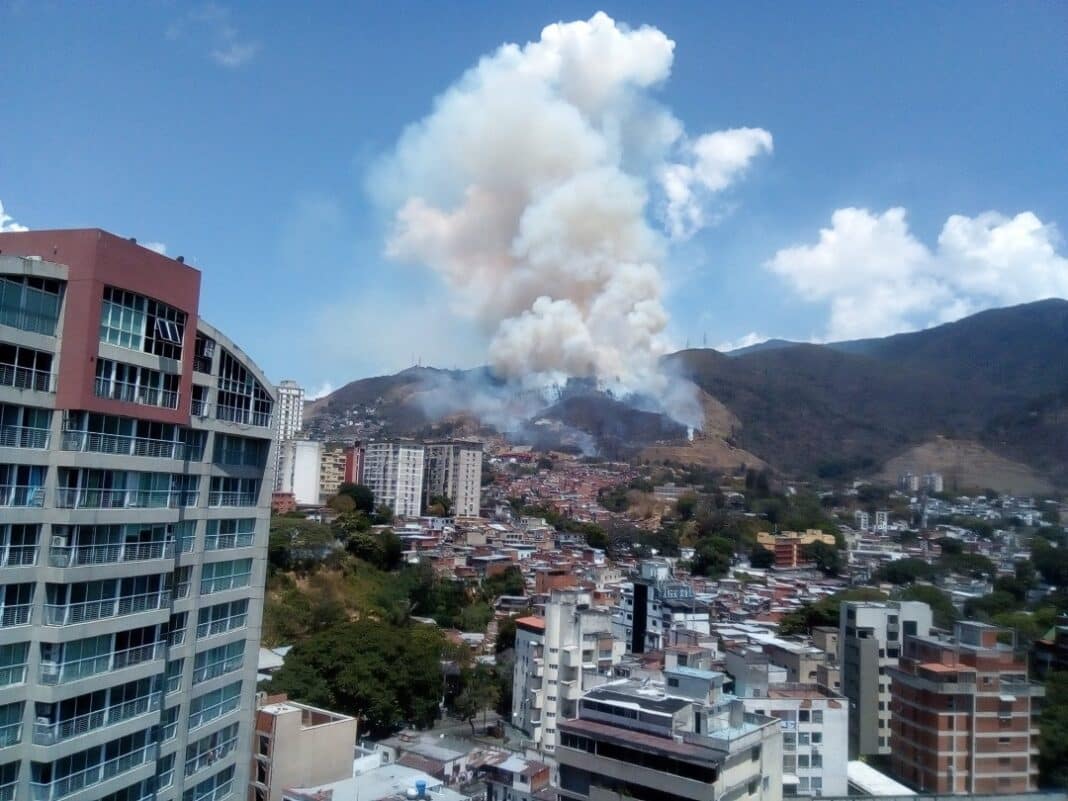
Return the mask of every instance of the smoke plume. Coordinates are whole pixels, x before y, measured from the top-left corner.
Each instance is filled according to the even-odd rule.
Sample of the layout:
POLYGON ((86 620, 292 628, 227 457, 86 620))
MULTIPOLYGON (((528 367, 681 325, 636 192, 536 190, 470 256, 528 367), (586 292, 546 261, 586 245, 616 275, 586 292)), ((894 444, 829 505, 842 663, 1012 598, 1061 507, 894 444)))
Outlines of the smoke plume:
POLYGON ((670 241, 688 237, 709 221, 705 209, 713 195, 732 185, 758 155, 772 151, 772 136, 762 129, 742 128, 688 137, 681 122, 652 95, 670 75, 675 43, 654 27, 630 29, 599 12, 589 20, 549 25, 536 43, 504 45, 470 69, 435 102, 431 113, 404 131, 393 151, 372 171, 370 190, 394 217, 386 249, 391 258, 428 265, 446 281, 455 312, 474 317, 488 334, 491 367, 497 376, 529 390, 563 384, 569 378, 592 379, 618 396, 633 394, 659 399, 663 411, 687 425, 700 425, 700 408, 694 389, 664 374, 659 358, 670 350, 663 266, 670 241))

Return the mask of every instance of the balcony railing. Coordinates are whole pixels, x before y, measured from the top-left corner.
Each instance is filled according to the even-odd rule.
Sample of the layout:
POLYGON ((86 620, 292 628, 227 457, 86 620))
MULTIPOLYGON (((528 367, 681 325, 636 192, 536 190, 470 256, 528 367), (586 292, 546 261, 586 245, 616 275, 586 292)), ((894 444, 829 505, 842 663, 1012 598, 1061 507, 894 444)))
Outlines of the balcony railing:
POLYGON ((16 797, 16 790, 18 786, 18 780, 16 780, 0 785, 0 801, 15 801, 16 797))
POLYGON ((26 625, 29 623, 31 613, 33 605, 31 602, 25 604, 11 605, 0 608, 0 627, 5 628, 26 625))
POLYGON ((209 494, 209 507, 248 507, 257 505, 258 497, 258 493, 246 492, 211 491, 209 494))
POLYGON ((42 313, 7 307, 0 310, 0 324, 8 326, 33 333, 54 336, 58 318, 57 314, 42 313))
POLYGON ((159 710, 161 703, 161 695, 157 692, 119 704, 53 723, 38 722, 34 724, 33 743, 40 745, 52 745, 159 710))
POLYGON ((231 422, 260 427, 271 427, 271 413, 255 412, 245 408, 222 405, 216 405, 216 419, 231 422))
POLYGON ((149 406, 171 409, 177 409, 179 400, 178 392, 142 386, 98 377, 95 381, 95 393, 97 397, 149 406))
POLYGON ((114 777, 133 770, 156 759, 157 744, 152 743, 134 751, 47 783, 31 782, 31 798, 35 801, 56 801, 88 787, 98 784, 114 777))
POLYGON ((56 508, 87 508, 91 509, 128 508, 179 508, 196 506, 200 494, 194 490, 156 490, 60 488, 56 491, 56 508))
POLYGON ((38 549, 37 544, 31 545, 13 545, 5 547, 0 546, 0 567, 32 566, 36 564, 38 549))
POLYGON ((170 604, 170 590, 71 604, 45 604, 45 625, 57 626, 78 624, 95 620, 129 615, 164 608, 170 604))
POLYGON ((194 669, 192 680, 194 685, 226 674, 240 669, 243 663, 244 654, 239 654, 225 660, 206 665, 202 667, 194 669))
POLYGON ((11 665, 0 669, 0 687, 5 687, 24 683, 26 678, 27 670, 27 664, 23 663, 18 665, 11 665))
POLYGON ((66 451, 87 452, 121 455, 126 455, 183 460, 198 459, 202 457, 202 447, 193 448, 180 441, 146 438, 132 436, 72 430, 66 430, 62 436, 62 449, 66 451))
POLYGON ((173 558, 175 545, 173 540, 131 543, 117 543, 90 545, 60 546, 52 545, 49 550, 49 564, 54 567, 65 567, 167 559, 173 558))
POLYGON ((7 364, 0 364, 0 385, 23 389, 27 389, 44 392, 55 392, 55 378, 51 372, 7 364))
POLYGON ((210 406, 206 400, 198 399, 195 398, 191 400, 191 415, 197 417, 206 417, 210 415, 210 406))
POLYGON ((191 801, 222 801, 230 797, 233 787, 232 777, 222 784, 216 786, 212 789, 198 795, 191 796, 191 801))
POLYGON ((39 507, 43 506, 45 491, 43 486, 25 485, 8 485, 0 485, 0 507, 39 507))
POLYGON ((5 426, 0 429, 0 447, 11 448, 38 449, 48 449, 50 437, 50 429, 21 426, 5 426))
POLYGON ((242 628, 246 625, 247 619, 247 613, 199 624, 198 623, 196 635, 198 639, 202 639, 214 636, 233 630, 242 628))
POLYGON ((118 670, 162 658, 166 647, 164 642, 157 642, 62 663, 42 662, 39 669, 40 680, 42 684, 51 685, 64 684, 102 673, 118 670))
POLYGON ((239 534, 228 534, 206 535, 204 550, 219 550, 248 547, 252 547, 254 540, 254 533, 241 533, 239 534))
POLYGON ((22 721, 17 722, 0 726, 0 749, 19 744, 22 737, 22 721))
POLYGON ((238 739, 236 735, 213 748, 200 753, 186 761, 184 771, 185 776, 190 776, 204 768, 220 762, 236 748, 238 739))

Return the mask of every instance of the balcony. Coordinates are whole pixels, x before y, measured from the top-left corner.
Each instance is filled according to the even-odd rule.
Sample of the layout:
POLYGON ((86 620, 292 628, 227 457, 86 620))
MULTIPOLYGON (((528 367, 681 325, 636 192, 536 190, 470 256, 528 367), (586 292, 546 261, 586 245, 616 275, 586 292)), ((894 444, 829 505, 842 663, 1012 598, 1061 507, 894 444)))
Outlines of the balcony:
POLYGON ((45 604, 45 625, 53 626, 74 625, 100 619, 112 618, 165 608, 170 604, 170 590, 151 593, 70 604, 45 604))
POLYGON ((198 624, 196 631, 197 639, 204 639, 234 630, 242 628, 246 625, 247 613, 198 624))
POLYGON ((59 488, 56 492, 56 508, 89 509, 177 508, 186 508, 196 506, 200 494, 196 491, 109 489, 87 489, 59 488))
POLYGON ((0 668, 0 688, 24 683, 27 675, 27 663, 25 663, 0 668))
POLYGON ((61 685, 99 674, 119 670, 162 658, 165 650, 165 642, 155 642, 118 651, 58 664, 54 662, 41 662, 39 670, 39 678, 42 685, 61 685))
POLYGON ((54 393, 55 389, 55 378, 51 372, 7 364, 0 364, 0 386, 7 386, 16 388, 43 392, 54 393))
POLYGON ((202 448, 192 448, 183 442, 167 440, 72 430, 66 430, 62 436, 62 447, 63 451, 85 452, 182 460, 197 460, 202 457, 202 448))
POLYGON ((218 763, 235 750, 237 743, 237 738, 236 734, 224 742, 209 750, 204 751, 186 761, 184 771, 186 776, 190 776, 202 769, 218 763))
POLYGON ((15 780, 2 785, 0 785, 0 801, 15 801, 16 797, 16 790, 18 786, 18 782, 17 778, 15 780))
POLYGON ((50 431, 46 428, 37 428, 22 426, 6 426, 0 429, 0 447, 9 448, 34 449, 44 450, 48 448, 50 437, 50 431))
POLYGON ((154 693, 119 704, 54 723, 37 722, 34 726, 33 742, 38 745, 53 745, 101 729, 157 711, 162 703, 160 693, 154 693))
POLYGON ((7 628, 29 624, 33 603, 27 603, 25 604, 11 605, 0 608, 0 628, 7 628))
POLYGON ((217 405, 216 410, 216 420, 267 428, 271 427, 271 413, 255 412, 245 408, 222 405, 217 405))
POLYGON ((254 533, 241 533, 237 534, 228 534, 206 535, 204 549, 206 550, 222 550, 238 548, 251 547, 254 541, 254 533))
POLYGON ((38 547, 35 543, 31 545, 10 545, 5 547, 0 544, 0 567, 9 567, 32 566, 36 564, 37 559, 38 547))
POLYGON ((211 491, 209 494, 209 507, 253 507, 257 505, 258 499, 258 494, 249 492, 239 492, 211 491))
POLYGON ((49 550, 49 565, 55 567, 65 567, 133 562, 173 558, 175 545, 174 540, 143 542, 101 544, 97 545, 51 546, 49 550))
POLYGON ((4 748, 16 745, 20 743, 22 738, 22 721, 0 726, 0 748, 4 748))
POLYGON ((223 783, 216 786, 200 794, 196 794, 196 788, 192 789, 194 794, 190 797, 191 801, 222 801, 230 797, 233 789, 233 781, 231 777, 223 783))
POLYGON ((191 415, 195 417, 206 417, 210 416, 210 406, 206 400, 194 398, 191 402, 191 415))
POLYGON ((154 761, 158 750, 154 742, 132 752, 93 766, 48 783, 30 782, 32 801, 57 801, 81 790, 98 784, 154 761))
POLYGON ((193 674, 192 681, 193 685, 222 676, 240 669, 243 663, 244 654, 240 653, 225 660, 217 662, 194 669, 193 674))
POLYGON ((25 485, 0 485, 0 507, 10 507, 39 508, 43 506, 45 491, 43 486, 25 485))
POLYGON ((95 381, 94 392, 97 397, 168 409, 177 409, 179 401, 179 392, 165 390, 97 377, 95 381))

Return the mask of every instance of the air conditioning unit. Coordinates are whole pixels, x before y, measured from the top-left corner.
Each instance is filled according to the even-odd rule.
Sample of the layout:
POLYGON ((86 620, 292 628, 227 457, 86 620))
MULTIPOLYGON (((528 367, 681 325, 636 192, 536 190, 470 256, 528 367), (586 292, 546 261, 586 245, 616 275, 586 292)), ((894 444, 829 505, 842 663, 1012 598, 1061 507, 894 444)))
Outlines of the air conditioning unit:
POLYGON ((51 541, 51 548, 58 549, 62 549, 68 547, 68 537, 65 535, 53 535, 51 541))

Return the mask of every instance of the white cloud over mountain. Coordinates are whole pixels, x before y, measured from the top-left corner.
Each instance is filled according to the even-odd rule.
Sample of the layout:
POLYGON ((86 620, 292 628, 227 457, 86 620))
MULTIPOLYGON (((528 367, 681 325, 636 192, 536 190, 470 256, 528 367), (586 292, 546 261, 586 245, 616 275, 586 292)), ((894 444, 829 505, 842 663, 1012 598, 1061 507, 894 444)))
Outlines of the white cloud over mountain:
POLYGON ((879 214, 863 208, 845 208, 834 211, 830 227, 821 229, 817 243, 797 245, 778 251, 764 266, 780 276, 807 301, 828 303, 830 315, 825 335, 827 340, 880 336, 955 320, 986 307, 1027 302, 1053 296, 1068 297, 1068 259, 1056 252, 1060 239, 1057 229, 1028 210, 1010 218, 991 210, 972 217, 953 215, 945 223, 933 249, 918 240, 909 229, 904 208, 892 208, 879 214))

